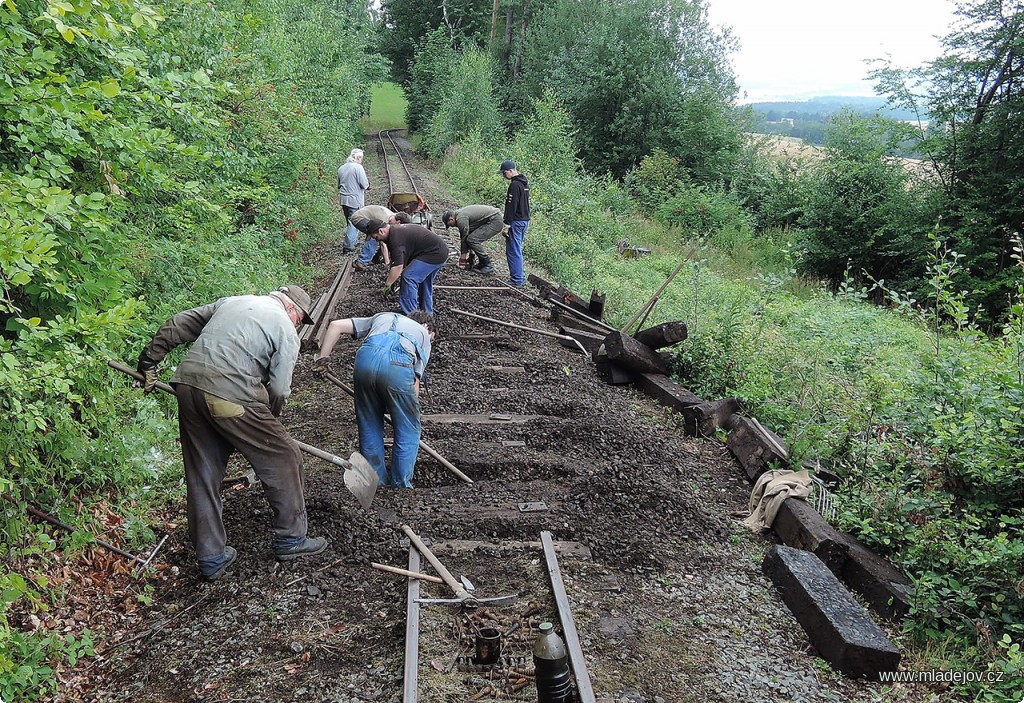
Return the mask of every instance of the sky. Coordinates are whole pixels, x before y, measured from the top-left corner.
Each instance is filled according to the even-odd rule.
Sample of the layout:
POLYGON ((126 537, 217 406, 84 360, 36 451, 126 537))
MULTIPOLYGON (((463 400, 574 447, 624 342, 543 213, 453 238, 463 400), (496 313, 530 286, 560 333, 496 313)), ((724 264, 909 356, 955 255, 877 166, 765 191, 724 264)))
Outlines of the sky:
POLYGON ((822 95, 873 95, 872 84, 866 77, 869 67, 863 60, 890 56, 896 65, 906 68, 915 67, 942 54, 938 37, 947 33, 953 19, 953 1, 947 0, 707 0, 710 21, 716 25, 731 25, 741 47, 731 58, 740 88, 740 102, 775 100, 799 100, 822 95))

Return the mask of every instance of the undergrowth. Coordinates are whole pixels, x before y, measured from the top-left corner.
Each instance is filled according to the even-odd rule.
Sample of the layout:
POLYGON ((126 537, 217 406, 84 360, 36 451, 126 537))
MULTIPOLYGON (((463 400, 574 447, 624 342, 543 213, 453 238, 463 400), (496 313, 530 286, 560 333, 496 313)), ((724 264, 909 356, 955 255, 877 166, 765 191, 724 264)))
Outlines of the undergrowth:
POLYGON ((696 254, 662 296, 646 324, 683 319, 689 326, 689 339, 671 352, 675 375, 698 395, 709 398, 736 396, 748 412, 784 436, 795 459, 815 459, 835 468, 846 480, 839 493, 840 525, 892 560, 911 577, 917 590, 906 633, 925 652, 942 642, 943 662, 960 668, 1004 672, 1000 685, 967 685, 962 692, 980 701, 1005 701, 1020 694, 1024 632, 1024 412, 1024 284, 1018 284, 1002 336, 991 338, 972 326, 964 292, 952 288, 960 259, 935 239, 929 269, 931 300, 917 301, 886 290, 855 285, 849 276, 837 291, 796 275, 802 254, 799 233, 787 230, 754 231, 752 219, 726 189, 690 184, 664 155, 654 154, 621 184, 584 174, 574 156, 568 118, 549 97, 508 144, 488 144, 477 135, 450 149, 442 169, 466 200, 501 203, 504 183, 492 173, 498 160, 511 157, 531 182, 533 215, 526 243, 526 255, 562 284, 581 293, 595 288, 607 295, 606 313, 612 325, 621 326, 655 291, 696 243, 696 254), (652 250, 648 257, 620 258, 616 244, 624 240, 652 250), (881 296, 890 298, 884 308, 871 303, 881 296))

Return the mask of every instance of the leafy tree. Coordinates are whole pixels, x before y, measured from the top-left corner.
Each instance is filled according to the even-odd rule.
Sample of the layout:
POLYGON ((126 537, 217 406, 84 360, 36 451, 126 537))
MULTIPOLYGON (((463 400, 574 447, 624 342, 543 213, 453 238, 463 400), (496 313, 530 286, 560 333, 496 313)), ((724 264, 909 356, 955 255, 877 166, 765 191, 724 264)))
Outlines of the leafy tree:
POLYGON ((1019 0, 968 0, 959 4, 957 25, 943 40, 943 55, 914 70, 903 70, 884 63, 874 74, 880 90, 896 106, 916 111, 923 120, 930 120, 935 127, 922 132, 921 150, 930 160, 949 200, 941 221, 952 246, 966 257, 966 268, 956 282, 965 289, 976 291, 972 299, 992 315, 1001 314, 1016 279, 1012 257, 1013 236, 1024 228, 1024 82, 1024 3, 1019 0))
POLYGON ((889 155, 902 138, 898 123, 882 118, 864 119, 847 110, 833 118, 825 145, 826 156, 816 170, 816 177, 800 224, 807 229, 807 251, 802 264, 807 272, 827 278, 837 286, 850 267, 858 277, 863 272, 875 279, 890 279, 909 284, 924 273, 924 262, 929 250, 927 235, 934 223, 934 204, 928 184, 916 182, 903 164, 889 155))
POLYGON ((493 88, 495 69, 493 63, 488 55, 476 49, 472 49, 465 52, 438 83, 439 103, 425 134, 424 147, 431 153, 440 154, 453 145, 475 133, 479 134, 486 144, 494 142, 501 132, 502 124, 493 88))
MULTIPOLYGON (((380 49, 384 56, 390 60, 395 80, 408 87, 412 76, 412 68, 417 59, 415 55, 427 35, 440 27, 447 36, 452 46, 475 45, 484 46, 490 34, 493 4, 491 0, 444 0, 438 3, 426 2, 419 0, 384 0, 381 6, 382 22, 386 33, 380 49)), ((411 93, 413 99, 419 99, 418 95, 411 93)))
POLYGON ((409 128, 414 131, 422 131, 430 125, 444 97, 450 93, 452 89, 448 83, 459 60, 458 53, 452 45, 448 33, 444 28, 438 27, 427 34, 415 56, 406 85, 408 94, 415 97, 407 102, 405 117, 409 128))
POLYGON ((738 145, 738 131, 728 110, 736 89, 726 55, 732 44, 728 34, 717 34, 709 24, 703 3, 676 0, 558 0, 540 9, 532 22, 524 57, 522 79, 527 93, 538 98, 547 86, 556 89, 577 128, 580 154, 589 170, 621 176, 657 147, 678 158, 700 180, 725 178, 738 145))

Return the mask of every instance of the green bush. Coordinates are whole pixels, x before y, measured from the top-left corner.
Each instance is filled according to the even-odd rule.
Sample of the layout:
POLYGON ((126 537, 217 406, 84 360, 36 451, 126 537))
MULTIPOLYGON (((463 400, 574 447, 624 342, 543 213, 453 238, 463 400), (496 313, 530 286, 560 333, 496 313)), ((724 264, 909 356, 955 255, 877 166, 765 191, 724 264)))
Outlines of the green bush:
MULTIPOLYGON (((199 0, 152 5, 133 0, 52 3, 41 0, 9 0, 0 4, 0 50, 4 55, 0 88, 0 390, 0 498, 2 502, 0 547, 15 568, 30 554, 45 560, 56 544, 26 519, 24 495, 46 508, 123 495, 122 511, 140 513, 170 493, 152 487, 166 483, 175 429, 153 399, 142 399, 104 364, 107 357, 134 360, 143 341, 171 313, 230 294, 264 291, 303 274, 299 258, 304 244, 341 231, 338 213, 330 204, 334 169, 356 140, 360 93, 354 75, 381 76, 381 63, 365 50, 372 38, 362 13, 344 16, 336 3, 289 0, 226 0, 216 5, 199 0)), ((4 569, 0 615, 0 697, 30 701, 53 689, 53 671, 91 652, 86 634, 71 639, 25 626, 25 616, 50 598, 46 583, 4 569)), ((129 515, 124 540, 143 539, 148 531, 129 515)), ((70 551, 83 547, 86 529, 62 545, 70 551)), ((81 515, 60 516, 83 528, 81 515)))

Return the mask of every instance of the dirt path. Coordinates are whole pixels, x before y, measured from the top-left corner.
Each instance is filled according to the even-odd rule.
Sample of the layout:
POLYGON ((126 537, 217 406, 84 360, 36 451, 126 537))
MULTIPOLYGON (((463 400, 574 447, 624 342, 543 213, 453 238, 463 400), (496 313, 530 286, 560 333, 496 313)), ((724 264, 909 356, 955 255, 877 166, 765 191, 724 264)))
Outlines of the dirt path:
MULTIPOLYGON (((199 583, 182 522, 161 556, 180 571, 159 588, 145 625, 152 630, 94 665, 95 700, 141 703, 219 701, 399 702, 402 697, 406 581, 368 568, 369 561, 406 566, 401 523, 437 543, 468 541, 472 544, 439 544, 437 552, 455 574, 469 576, 481 595, 519 594, 521 599, 495 616, 514 621, 534 601, 544 619, 556 616, 541 552, 532 545, 546 529, 559 541, 584 544, 591 554, 563 553, 560 562, 598 700, 639 703, 881 700, 882 688, 845 679, 819 667, 803 633, 759 568, 768 543, 741 528, 733 515, 745 508, 750 487, 721 443, 686 438, 676 420, 632 389, 604 385, 586 358, 547 339, 452 314, 453 307, 552 331, 547 312, 513 292, 440 290, 435 293, 441 332, 428 368, 423 413, 537 416, 503 424, 424 422, 424 439, 476 482, 463 484, 431 458, 420 455, 411 491, 380 491, 372 509, 364 513, 344 488, 340 471, 315 459, 306 460, 310 533, 331 539, 325 554, 284 566, 275 563, 270 548, 268 509, 260 488, 232 488, 224 496, 228 536, 240 555, 229 576, 213 584, 199 583), (458 341, 452 337, 484 333, 508 337, 505 342, 458 341), (524 502, 544 502, 544 510, 521 512, 524 502)), ((294 437, 344 456, 357 447, 353 403, 342 391, 310 374, 310 357, 303 357, 295 374, 295 393, 284 415, 294 437)), ((458 633, 460 614, 442 606, 424 606, 421 639, 421 702, 464 701, 479 689, 469 674, 445 671, 466 648, 458 633)), ((357 273, 337 316, 364 316, 379 311, 382 269, 357 273)), ((428 170, 413 157, 424 194, 436 214, 455 204, 428 170)), ((311 253, 324 272, 313 292, 323 291, 340 264, 340 242, 311 253)), ((488 280, 450 265, 436 283, 479 286, 488 280)), ((342 341, 334 355, 337 374, 349 381, 356 344, 342 341)), ((374 184, 367 202, 385 201, 372 147, 365 161, 374 184)), ((528 656, 530 636, 509 641, 509 654, 528 656)), ((531 686, 505 700, 537 700, 531 686)), ((423 594, 435 597, 448 595, 428 583, 423 594)), ((492 241, 500 269, 505 256, 492 241)))

